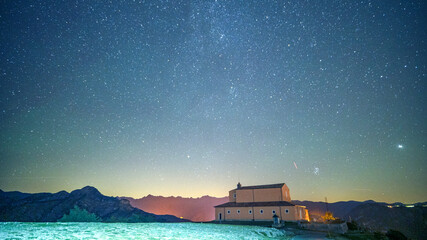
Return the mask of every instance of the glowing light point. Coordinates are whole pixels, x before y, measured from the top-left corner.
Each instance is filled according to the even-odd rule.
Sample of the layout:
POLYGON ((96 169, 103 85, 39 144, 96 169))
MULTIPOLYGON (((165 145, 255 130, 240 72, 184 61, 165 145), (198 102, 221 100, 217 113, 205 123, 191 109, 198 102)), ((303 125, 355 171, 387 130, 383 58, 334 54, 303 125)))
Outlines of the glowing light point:
POLYGON ((398 149, 403 149, 405 147, 401 144, 399 144, 397 145, 398 149))
POLYGON ((319 175, 320 173, 320 169, 317 167, 315 167, 313 172, 315 175, 319 175))

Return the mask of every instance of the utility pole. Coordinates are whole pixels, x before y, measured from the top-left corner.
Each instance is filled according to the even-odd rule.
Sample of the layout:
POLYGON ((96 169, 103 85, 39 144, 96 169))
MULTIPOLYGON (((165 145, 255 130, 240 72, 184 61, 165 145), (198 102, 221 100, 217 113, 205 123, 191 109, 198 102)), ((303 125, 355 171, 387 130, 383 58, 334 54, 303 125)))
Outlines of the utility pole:
POLYGON ((330 211, 328 209, 328 204, 327 197, 325 197, 326 211, 326 212, 330 211))

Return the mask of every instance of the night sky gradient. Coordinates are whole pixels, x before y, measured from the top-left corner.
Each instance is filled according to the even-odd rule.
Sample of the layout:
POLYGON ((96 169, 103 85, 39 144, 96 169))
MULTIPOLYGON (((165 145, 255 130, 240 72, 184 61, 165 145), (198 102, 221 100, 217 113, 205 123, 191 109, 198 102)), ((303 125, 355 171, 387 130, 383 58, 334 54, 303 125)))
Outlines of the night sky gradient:
POLYGON ((18 1, 0 0, 0 189, 5 191, 46 192, 68 191, 91 184, 107 195, 141 197, 148 194, 198 197, 203 195, 224 196, 240 181, 244 185, 264 184, 285 182, 290 188, 292 198, 302 200, 363 200, 414 202, 427 200, 426 112, 427 10, 425 1, 331 1, 199 1, 18 1))

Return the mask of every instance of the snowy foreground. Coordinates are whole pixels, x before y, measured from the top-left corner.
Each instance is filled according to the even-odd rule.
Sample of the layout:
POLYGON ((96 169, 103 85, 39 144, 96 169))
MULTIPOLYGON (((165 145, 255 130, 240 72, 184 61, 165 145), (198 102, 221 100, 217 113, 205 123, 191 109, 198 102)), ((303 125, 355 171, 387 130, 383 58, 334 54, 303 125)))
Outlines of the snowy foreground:
POLYGON ((222 225, 194 223, 14 223, 10 222, 8 223, 0 223, 0 239, 295 239, 285 233, 284 231, 271 228, 252 226, 222 225))

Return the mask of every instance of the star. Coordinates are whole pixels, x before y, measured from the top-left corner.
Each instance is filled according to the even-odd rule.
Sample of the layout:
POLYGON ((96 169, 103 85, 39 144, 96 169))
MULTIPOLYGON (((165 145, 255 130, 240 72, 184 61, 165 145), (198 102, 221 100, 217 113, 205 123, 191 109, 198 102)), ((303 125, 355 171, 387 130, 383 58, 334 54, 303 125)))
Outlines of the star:
POLYGON ((317 167, 315 167, 313 172, 315 175, 319 175, 320 173, 320 169, 317 167))

